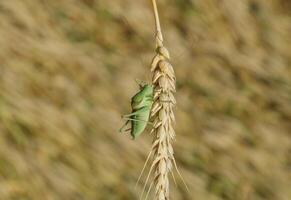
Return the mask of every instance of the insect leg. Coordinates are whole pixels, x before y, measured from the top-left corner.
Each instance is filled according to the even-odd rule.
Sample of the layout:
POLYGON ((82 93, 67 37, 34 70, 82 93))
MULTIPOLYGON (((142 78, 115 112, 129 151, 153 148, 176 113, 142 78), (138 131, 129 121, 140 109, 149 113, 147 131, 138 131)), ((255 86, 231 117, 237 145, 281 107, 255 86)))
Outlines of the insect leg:
POLYGON ((148 124, 152 124, 154 123, 144 120, 135 119, 129 118, 123 118, 126 119, 129 121, 133 121, 142 122, 147 122, 148 124))
POLYGON ((122 118, 127 118, 133 116, 134 116, 139 113, 140 113, 140 110, 138 110, 136 111, 126 115, 123 115, 122 118))
POLYGON ((153 98, 150 96, 148 96, 144 98, 146 99, 144 100, 149 101, 153 101, 153 98))
POLYGON ((125 130, 123 130, 130 121, 128 119, 125 123, 119 130, 120 133, 125 132, 128 130, 123 131, 125 130))

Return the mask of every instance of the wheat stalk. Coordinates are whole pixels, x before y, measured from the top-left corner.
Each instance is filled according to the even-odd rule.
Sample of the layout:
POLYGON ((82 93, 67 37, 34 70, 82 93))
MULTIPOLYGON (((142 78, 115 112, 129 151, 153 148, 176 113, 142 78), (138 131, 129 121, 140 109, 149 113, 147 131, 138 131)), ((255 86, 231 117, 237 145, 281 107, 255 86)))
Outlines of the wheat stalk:
MULTIPOLYGON (((154 87, 154 101, 151 113, 151 119, 153 119, 153 128, 151 133, 155 134, 151 151, 146 162, 147 163, 150 156, 154 152, 153 161, 145 184, 146 185, 152 172, 154 171, 154 175, 152 183, 150 185, 148 192, 149 193, 153 185, 155 186, 155 200, 169 200, 169 175, 172 171, 173 163, 177 170, 173 149, 171 144, 175 137, 175 132, 172 125, 175 123, 175 119, 173 109, 176 103, 176 101, 174 97, 176 80, 173 68, 169 61, 170 57, 168 50, 163 46, 163 37, 161 29, 156 1, 152 0, 154 12, 156 28, 156 54, 151 63, 151 71, 153 74, 152 83, 154 87)), ((145 186, 144 188, 142 197, 145 189, 145 186)))

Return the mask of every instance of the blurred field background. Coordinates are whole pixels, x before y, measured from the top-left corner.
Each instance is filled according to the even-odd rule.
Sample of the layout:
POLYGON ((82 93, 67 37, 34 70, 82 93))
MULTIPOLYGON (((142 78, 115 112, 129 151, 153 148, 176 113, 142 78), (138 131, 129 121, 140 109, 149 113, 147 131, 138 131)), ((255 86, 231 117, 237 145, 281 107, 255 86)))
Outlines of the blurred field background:
MULTIPOLYGON (((123 122, 120 115, 130 112, 130 98, 138 89, 134 79, 150 80, 149 65, 154 53, 154 23, 150 1, 113 0, 0 0, 0 200, 119 200, 138 199, 144 179, 135 191, 134 186, 150 148, 152 137, 146 133, 133 142, 127 134, 117 134, 123 122)), ((179 167, 190 189, 188 194, 177 175, 178 186, 171 185, 172 200, 291 200, 291 1, 285 0, 158 0, 166 45, 172 54, 172 60, 177 76, 177 139, 174 146, 179 167)))

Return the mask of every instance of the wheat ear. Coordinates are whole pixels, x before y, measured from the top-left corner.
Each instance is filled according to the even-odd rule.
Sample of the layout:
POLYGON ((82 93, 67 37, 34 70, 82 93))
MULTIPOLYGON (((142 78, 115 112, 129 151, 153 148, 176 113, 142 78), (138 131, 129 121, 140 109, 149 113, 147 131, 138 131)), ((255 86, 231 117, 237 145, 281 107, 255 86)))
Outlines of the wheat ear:
POLYGON ((169 62, 170 56, 168 51, 163 44, 163 40, 156 1, 152 0, 154 12, 156 28, 156 54, 151 63, 151 71, 153 74, 152 83, 154 87, 154 101, 151 113, 151 117, 153 120, 153 128, 151 132, 154 134, 154 138, 151 152, 155 153, 149 174, 154 170, 153 182, 155 187, 155 200, 169 200, 169 173, 172 173, 173 164, 175 164, 173 148, 172 147, 172 142, 175 137, 175 132, 172 125, 175 123, 175 118, 173 110, 176 103, 174 96, 176 90, 175 86, 176 82, 175 74, 172 66, 169 62))

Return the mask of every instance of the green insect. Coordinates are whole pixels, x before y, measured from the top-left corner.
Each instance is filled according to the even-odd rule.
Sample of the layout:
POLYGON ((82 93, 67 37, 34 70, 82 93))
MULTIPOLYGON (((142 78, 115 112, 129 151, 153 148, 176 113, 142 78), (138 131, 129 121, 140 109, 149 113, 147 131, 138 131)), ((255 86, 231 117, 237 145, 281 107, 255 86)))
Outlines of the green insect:
POLYGON ((127 120, 120 130, 120 132, 124 132, 129 131, 132 137, 132 139, 134 139, 140 135, 145 129, 148 123, 150 123, 149 121, 150 113, 153 102, 153 86, 149 84, 139 84, 140 88, 140 91, 131 98, 131 104, 132 112, 129 114, 123 116, 123 118, 127 120), (127 129, 128 130, 123 130, 124 128, 130 121, 131 123, 131 128, 127 129))

